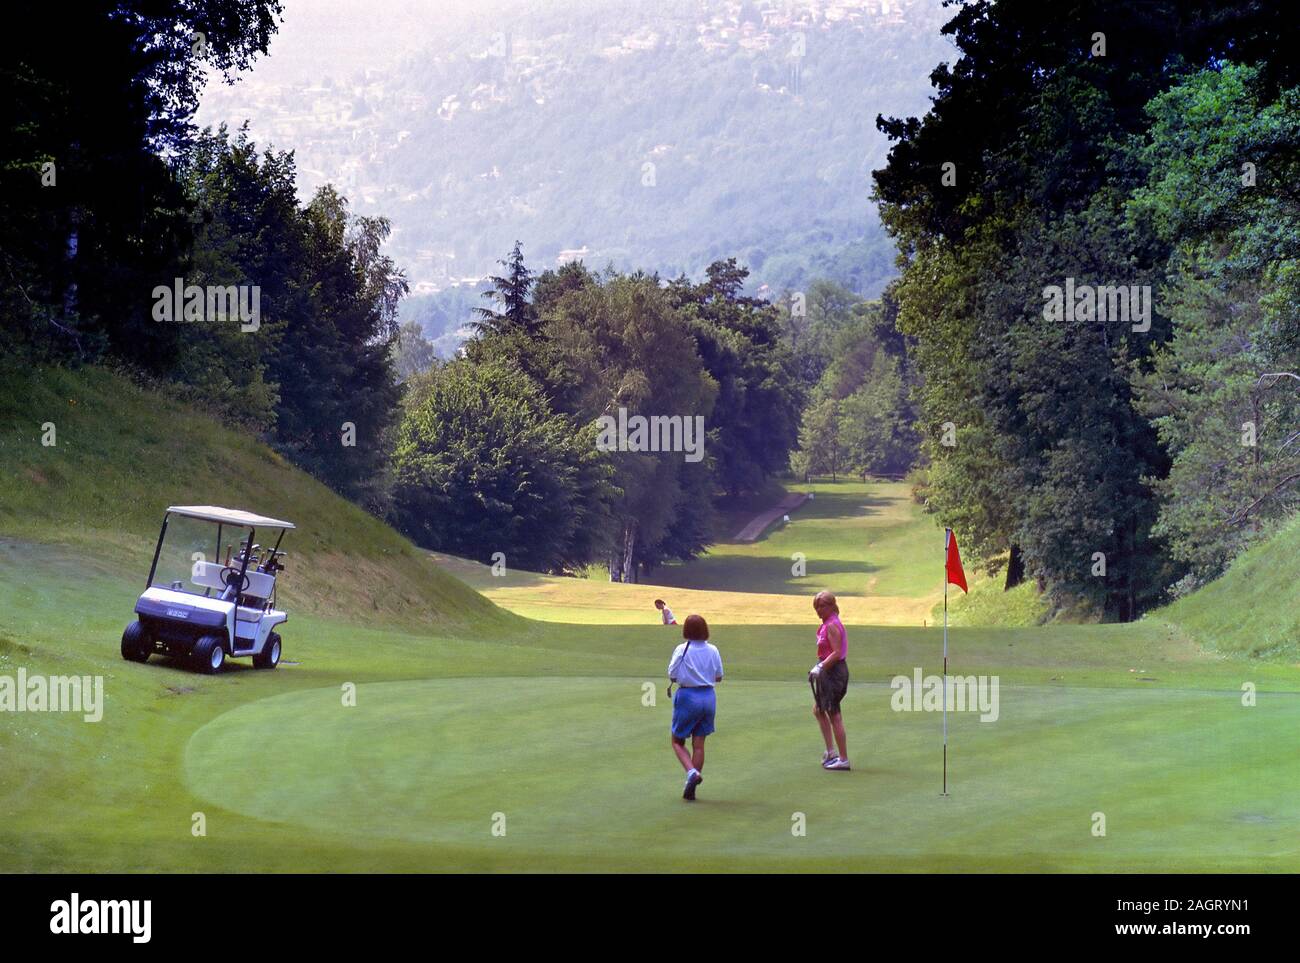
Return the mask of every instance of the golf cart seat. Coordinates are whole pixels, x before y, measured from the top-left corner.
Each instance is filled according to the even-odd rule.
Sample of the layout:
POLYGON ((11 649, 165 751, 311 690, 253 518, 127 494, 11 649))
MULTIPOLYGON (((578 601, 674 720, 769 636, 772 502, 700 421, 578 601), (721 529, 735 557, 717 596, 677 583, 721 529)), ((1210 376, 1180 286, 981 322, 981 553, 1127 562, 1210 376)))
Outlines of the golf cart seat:
MULTIPOLYGON (((223 592, 226 586, 222 579, 223 566, 217 563, 207 562, 196 562, 191 578, 193 584, 223 592)), ((248 588, 242 593, 245 598, 250 597, 265 600, 271 596, 275 582, 274 577, 268 574, 255 571, 250 567, 246 574, 248 581, 248 588)))

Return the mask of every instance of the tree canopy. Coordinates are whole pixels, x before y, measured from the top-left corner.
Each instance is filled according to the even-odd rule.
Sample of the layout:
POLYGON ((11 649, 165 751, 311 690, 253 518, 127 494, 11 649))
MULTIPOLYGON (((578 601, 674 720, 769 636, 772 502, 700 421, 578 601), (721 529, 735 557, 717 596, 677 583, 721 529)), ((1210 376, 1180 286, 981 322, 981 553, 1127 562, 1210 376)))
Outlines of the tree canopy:
MULTIPOLYGON (((1295 82, 1296 23, 1277 6, 1246 3, 1127 4, 1102 0, 1059 6, 1015 1, 963 5, 945 28, 961 51, 957 61, 934 69, 934 106, 924 118, 879 118, 878 125, 894 142, 887 166, 874 175, 881 217, 899 244, 902 273, 890 292, 899 304, 898 329, 914 341, 924 453, 929 466, 919 494, 954 529, 975 561, 1021 563, 1061 608, 1079 603, 1110 618, 1133 618, 1183 575, 1195 552, 1176 544, 1191 532, 1168 505, 1165 479, 1182 477, 1174 422, 1188 415, 1160 415, 1148 375, 1171 372, 1183 343, 1188 364, 1204 300, 1189 285, 1163 285, 1187 249, 1234 222, 1216 216, 1215 205, 1244 216, 1266 209, 1242 195, 1240 164, 1256 152, 1246 139, 1216 142, 1212 128, 1253 114, 1249 100, 1212 104, 1215 81, 1180 89, 1193 77, 1230 73, 1229 59, 1261 65, 1255 79, 1261 106, 1295 82), (1111 291, 1063 312, 1050 310, 1049 291, 1111 291)), ((1254 248, 1280 278, 1292 271, 1293 253, 1254 248)), ((1207 549, 1221 568, 1229 542, 1207 549)), ((1263 136, 1259 157, 1267 165, 1269 138, 1263 136)), ((1286 138, 1284 122, 1272 132, 1278 145, 1286 138)))

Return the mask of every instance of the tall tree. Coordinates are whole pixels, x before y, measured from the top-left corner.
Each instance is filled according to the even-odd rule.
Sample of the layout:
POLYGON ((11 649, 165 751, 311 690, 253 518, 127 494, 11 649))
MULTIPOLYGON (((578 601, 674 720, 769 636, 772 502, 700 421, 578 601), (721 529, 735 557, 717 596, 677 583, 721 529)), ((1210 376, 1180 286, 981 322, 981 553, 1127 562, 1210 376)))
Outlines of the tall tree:
MULTIPOLYGON (((548 314, 546 330, 564 364, 561 376, 582 389, 571 397, 578 423, 586 423, 601 416, 618 417, 620 407, 630 415, 707 419, 711 415, 718 385, 703 368, 688 324, 654 276, 609 274, 598 284, 580 286, 558 298, 548 314)), ((615 484, 624 492, 616 508, 619 534, 610 563, 611 577, 633 582, 640 566, 666 558, 690 558, 698 549, 698 539, 676 544, 668 538, 671 530, 705 530, 712 515, 711 498, 701 496, 697 479, 701 462, 687 463, 684 452, 620 450, 608 453, 616 471, 615 484), (702 520, 686 522, 687 513, 702 520), (684 499, 686 490, 696 494, 684 499)))
POLYGON ((304 209, 297 202, 295 166, 291 152, 259 152, 242 131, 233 137, 224 129, 200 134, 178 170, 191 201, 202 214, 185 274, 189 283, 256 290, 260 312, 255 325, 241 326, 239 318, 216 316, 155 326, 175 330, 181 343, 170 374, 228 419, 261 430, 276 448, 335 489, 378 510, 383 509, 388 430, 396 416, 398 394, 390 348, 396 336, 398 301, 406 290, 405 276, 380 249, 390 229, 386 219, 351 216, 346 200, 331 187, 323 187, 304 209))
POLYGON ((166 160, 187 150, 198 93, 210 68, 227 75, 248 65, 256 54, 265 52, 282 7, 278 0, 124 0, 87 4, 49 29, 6 30, 0 40, 0 141, 5 144, 5 162, 0 165, 0 302, 10 323, 11 339, 42 351, 91 357, 107 351, 159 372, 169 367, 181 342, 178 330, 152 322, 148 292, 176 276, 189 243, 190 213, 166 160))
POLYGON ((1174 326, 1173 338, 1136 377, 1138 408, 1152 420, 1173 460, 1169 476, 1150 481, 1162 498, 1157 530, 1190 573, 1177 587, 1180 592, 1220 573, 1234 554, 1271 531, 1300 506, 1300 327, 1294 320, 1300 300, 1300 209, 1293 186, 1300 175, 1300 88, 1286 88, 1270 99, 1260 68, 1225 64, 1197 73, 1152 100, 1147 109, 1153 125, 1138 147, 1149 174, 1146 184, 1134 191, 1129 207, 1130 217, 1178 246, 1163 299, 1174 326))
POLYGON ((391 346, 397 329, 396 304, 406 287, 405 278, 389 259, 377 253, 390 228, 385 218, 352 218, 347 201, 330 186, 321 187, 303 212, 305 260, 300 271, 307 299, 285 319, 284 332, 270 359, 269 372, 280 391, 274 442, 294 460, 340 492, 372 505, 382 500, 383 469, 388 457, 387 433, 396 417, 399 393, 392 368, 391 346))
POLYGON ((934 106, 925 118, 878 120, 894 143, 887 167, 874 175, 883 221, 898 240, 902 259, 899 328, 917 339, 933 507, 971 505, 952 522, 973 549, 1022 551, 1027 568, 1063 606, 1081 598, 1108 617, 1127 619, 1158 598, 1168 573, 1154 532, 1155 507, 1141 479, 1165 474, 1169 465, 1150 424, 1135 412, 1128 373, 1170 336, 1169 318, 1153 310, 1148 328, 1133 331, 1126 318, 1045 317, 1043 292, 1069 278, 1087 284, 1156 286, 1170 252, 1170 241, 1125 220, 1125 200, 1146 172, 1124 145, 1147 127, 1146 103, 1186 70, 1218 61, 1228 49, 1268 59, 1274 81, 1297 70, 1286 50, 1298 31, 1275 7, 1244 2, 1137 5, 1089 1, 1060 8, 1012 0, 964 5, 945 28, 962 53, 953 64, 936 67, 934 106), (966 437, 986 446, 979 452, 960 451, 966 437))
POLYGON ((711 446, 716 485, 733 495, 759 489, 767 478, 786 467, 790 450, 796 442, 803 389, 796 376, 794 357, 782 341, 776 309, 765 300, 744 296, 743 287, 749 272, 733 259, 710 264, 704 281, 695 285, 683 276, 667 286, 671 302, 688 317, 703 367, 718 385, 718 395, 709 424, 716 440, 711 446))
POLYGON ((396 378, 404 383, 416 374, 428 370, 437 360, 435 345, 426 338, 423 329, 417 321, 407 321, 401 325, 393 344, 393 361, 396 378))
MULTIPOLYGON (((834 470, 852 470, 862 475, 906 473, 917 456, 919 441, 914 425, 916 415, 911 397, 915 382, 906 341, 893 329, 894 303, 888 298, 881 302, 864 302, 854 306, 853 319, 837 336, 830 355, 832 359, 812 393, 814 402, 805 412, 805 418, 825 422, 826 408, 818 403, 831 399, 838 402, 837 415, 838 449, 834 470)), ((796 460, 804 474, 823 458, 803 458, 796 460)), ((800 438, 816 437, 819 432, 811 426, 800 438)))
POLYGON ((794 356, 795 370, 801 382, 808 387, 815 385, 833 359, 834 342, 840 333, 851 324, 855 308, 863 299, 841 285, 826 279, 817 279, 811 283, 806 291, 787 292, 779 301, 780 321, 784 338, 794 356))
POLYGON ((500 309, 481 307, 476 310, 478 317, 473 326, 482 334, 493 335, 523 334, 530 337, 536 333, 535 315, 530 298, 530 292, 534 279, 524 261, 520 242, 516 241, 509 255, 498 262, 504 270, 502 275, 489 276, 490 289, 484 292, 483 297, 496 303, 500 309))
POLYGON ((478 364, 460 358, 412 378, 395 444, 395 514, 400 528, 421 545, 490 563, 503 559, 507 566, 536 571, 561 571, 586 565, 606 549, 614 531, 609 507, 617 492, 610 486, 611 467, 596 449, 594 425, 575 432, 568 420, 549 411, 543 392, 519 369, 501 361, 478 364))
POLYGON ((791 469, 806 480, 816 474, 830 474, 833 480, 845 470, 848 460, 848 453, 841 430, 842 414, 842 402, 837 398, 826 396, 812 403, 805 412, 799 435, 799 450, 792 456, 791 469))

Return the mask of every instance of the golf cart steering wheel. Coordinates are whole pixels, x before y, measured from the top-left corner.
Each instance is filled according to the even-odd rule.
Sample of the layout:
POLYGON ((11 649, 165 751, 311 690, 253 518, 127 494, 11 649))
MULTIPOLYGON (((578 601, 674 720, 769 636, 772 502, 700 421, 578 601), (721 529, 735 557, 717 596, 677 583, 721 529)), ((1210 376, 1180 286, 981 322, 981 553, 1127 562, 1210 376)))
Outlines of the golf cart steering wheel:
MULTIPOLYGON (((223 584, 228 587, 232 587, 240 581, 239 571, 232 567, 228 566, 222 569, 220 577, 223 584)), ((251 581, 246 573, 242 579, 242 583, 239 587, 240 594, 246 592, 251 581)))

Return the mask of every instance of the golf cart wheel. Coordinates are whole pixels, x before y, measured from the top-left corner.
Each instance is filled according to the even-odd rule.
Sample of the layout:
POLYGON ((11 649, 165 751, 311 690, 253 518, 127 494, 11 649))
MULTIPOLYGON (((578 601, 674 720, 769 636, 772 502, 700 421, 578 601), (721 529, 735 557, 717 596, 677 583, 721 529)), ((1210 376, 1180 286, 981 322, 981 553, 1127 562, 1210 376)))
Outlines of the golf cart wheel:
POLYGON ((139 621, 133 621, 126 628, 122 636, 121 645, 121 655, 125 660, 143 663, 147 661, 153 650, 153 644, 139 621))
POLYGON ((220 636, 208 635, 199 639, 192 652, 192 656, 196 669, 205 674, 214 674, 220 671, 224 664, 225 658, 224 640, 220 636))
POLYGON ((255 668, 262 669, 273 669, 277 667, 280 661, 282 645, 280 636, 276 632, 271 632, 261 653, 255 655, 253 660, 255 668))

